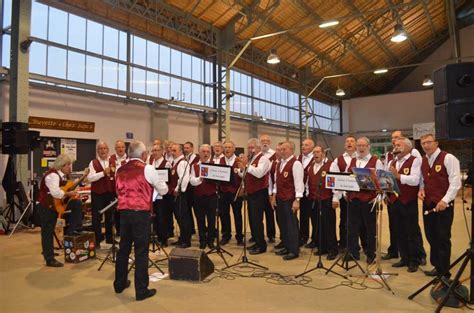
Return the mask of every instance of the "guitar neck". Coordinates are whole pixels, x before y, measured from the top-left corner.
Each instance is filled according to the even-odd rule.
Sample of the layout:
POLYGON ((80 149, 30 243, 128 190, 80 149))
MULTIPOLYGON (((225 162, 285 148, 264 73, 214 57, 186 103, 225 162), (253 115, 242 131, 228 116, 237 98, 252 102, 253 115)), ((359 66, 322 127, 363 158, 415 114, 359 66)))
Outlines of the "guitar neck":
POLYGON ((85 173, 84 175, 80 177, 78 181, 73 184, 68 190, 69 191, 71 191, 77 188, 77 187, 87 176, 85 173))

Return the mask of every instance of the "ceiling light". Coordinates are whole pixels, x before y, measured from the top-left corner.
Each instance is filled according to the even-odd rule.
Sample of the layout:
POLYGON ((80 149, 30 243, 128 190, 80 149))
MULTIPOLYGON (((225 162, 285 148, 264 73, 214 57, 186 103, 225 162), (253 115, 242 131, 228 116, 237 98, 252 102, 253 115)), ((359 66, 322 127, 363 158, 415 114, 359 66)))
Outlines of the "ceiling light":
POLYGON ((433 82, 429 76, 425 75, 425 77, 422 83, 423 86, 428 87, 432 86, 433 84, 433 82))
POLYGON ((331 21, 329 21, 321 23, 319 26, 319 28, 326 28, 338 25, 339 23, 339 21, 335 20, 331 21))
POLYGON ((388 72, 388 69, 382 68, 383 69, 378 69, 373 72, 375 74, 383 74, 388 72))
POLYGON ((391 41, 394 42, 398 43, 403 41, 407 39, 407 34, 403 28, 404 27, 400 24, 397 24, 394 29, 394 32, 391 38, 391 41))
POLYGON ((344 96, 345 96, 345 91, 343 89, 339 88, 338 88, 336 92, 336 95, 341 97, 344 96))
POLYGON ((270 53, 267 58, 267 63, 272 64, 277 64, 281 61, 280 60, 277 54, 275 49, 272 49, 270 53))

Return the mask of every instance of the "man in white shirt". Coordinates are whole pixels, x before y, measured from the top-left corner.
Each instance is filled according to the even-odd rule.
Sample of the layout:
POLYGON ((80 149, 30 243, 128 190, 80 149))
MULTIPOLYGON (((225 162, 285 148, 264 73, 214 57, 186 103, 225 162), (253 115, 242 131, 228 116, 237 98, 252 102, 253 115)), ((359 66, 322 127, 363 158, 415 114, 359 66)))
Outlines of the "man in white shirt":
POLYGON ((219 164, 222 157, 223 158, 224 156, 223 151, 224 153, 224 148, 222 142, 220 141, 218 141, 214 143, 212 148, 213 152, 213 154, 212 159, 215 164, 219 164))
POLYGON ((425 232, 427 238, 431 248, 430 255, 430 261, 434 268, 433 270, 424 272, 429 276, 438 276, 442 275, 450 277, 449 269, 451 252, 451 230, 454 213, 454 201, 458 191, 461 187, 461 177, 459 160, 453 155, 439 149, 437 139, 431 134, 426 134, 420 138, 423 149, 426 154, 422 160, 421 170, 422 178, 420 182, 419 198, 423 201, 423 211, 429 214, 423 215, 425 232))
POLYGON ((281 145, 280 155, 282 156, 277 169, 272 199, 272 207, 276 208, 281 227, 281 237, 283 242, 284 248, 276 250, 275 254, 283 256, 283 260, 291 260, 299 257, 299 237, 297 212, 300 208, 300 201, 303 196, 304 190, 304 172, 303 165, 298 161, 294 155, 295 144, 291 142, 286 142, 281 145))
MULTIPOLYGON (((305 248, 312 248, 316 247, 316 227, 317 229, 316 221, 312 217, 313 206, 312 205, 313 202, 308 199, 306 195, 304 195, 301 200, 300 207, 300 219, 299 223, 300 229, 300 236, 299 234, 300 242, 300 246, 305 245, 305 248), (311 241, 307 244, 309 237, 309 223, 311 219, 312 228, 311 241)), ((313 140, 308 138, 303 141, 301 149, 302 153, 297 159, 302 163, 304 170, 304 183, 307 184, 308 174, 308 168, 312 165, 313 157, 313 151, 315 144, 313 140)))
MULTIPOLYGON (((276 231, 275 224, 275 213, 271 206, 269 198, 266 202, 264 209, 265 217, 265 222, 266 232, 268 240, 268 243, 275 243, 275 235, 276 231)), ((271 147, 271 142, 272 144, 271 137, 268 135, 264 134, 260 136, 261 148, 263 155, 267 157, 270 161, 272 163, 276 161, 276 156, 275 151, 271 147)))

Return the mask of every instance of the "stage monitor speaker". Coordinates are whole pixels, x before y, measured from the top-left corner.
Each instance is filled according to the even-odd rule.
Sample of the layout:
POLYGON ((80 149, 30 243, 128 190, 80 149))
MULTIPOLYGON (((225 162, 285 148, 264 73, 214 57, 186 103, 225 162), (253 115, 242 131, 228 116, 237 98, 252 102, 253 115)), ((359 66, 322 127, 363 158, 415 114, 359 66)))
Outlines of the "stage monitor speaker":
POLYGON ((174 248, 169 255, 169 271, 170 279, 176 280, 195 281, 201 281, 214 272, 214 264, 202 250, 174 248))
POLYGON ((2 125, 2 154, 27 154, 29 151, 28 125, 28 123, 13 122, 3 122, 2 125))
POLYGON ((470 101, 468 102, 461 102, 447 103, 435 106, 435 124, 436 138, 444 140, 463 139, 470 139, 474 138, 474 101, 470 101))
POLYGON ((453 102, 457 100, 474 101, 474 62, 467 63, 463 63, 449 64, 434 71, 433 77, 434 87, 434 100, 436 105, 453 102))
POLYGON ((40 132, 38 131, 33 131, 29 130, 28 133, 28 140, 30 149, 34 149, 39 147, 41 142, 40 132))

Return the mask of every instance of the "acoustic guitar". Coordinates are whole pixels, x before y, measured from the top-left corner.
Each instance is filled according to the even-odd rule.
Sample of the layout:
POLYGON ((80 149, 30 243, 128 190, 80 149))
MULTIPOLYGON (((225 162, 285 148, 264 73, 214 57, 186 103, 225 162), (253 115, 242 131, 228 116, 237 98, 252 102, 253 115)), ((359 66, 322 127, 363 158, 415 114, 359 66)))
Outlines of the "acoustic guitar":
MULTIPOLYGON (((69 202, 70 201, 74 199, 78 199, 78 197, 64 197, 61 199, 53 198, 54 208, 55 209, 59 216, 57 217, 62 217, 66 209, 69 202)), ((84 173, 79 179, 75 181, 71 181, 71 180, 66 181, 64 185, 59 188, 66 193, 72 191, 74 191, 79 185, 87 176, 89 173, 89 168, 84 169, 84 173)))

